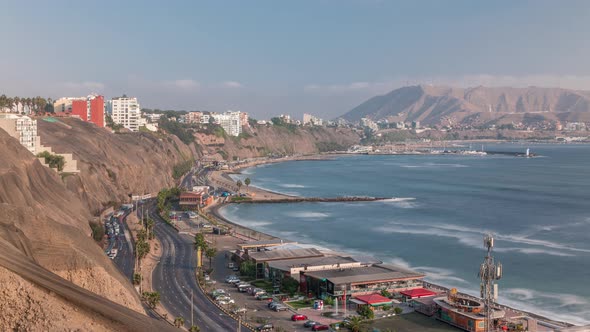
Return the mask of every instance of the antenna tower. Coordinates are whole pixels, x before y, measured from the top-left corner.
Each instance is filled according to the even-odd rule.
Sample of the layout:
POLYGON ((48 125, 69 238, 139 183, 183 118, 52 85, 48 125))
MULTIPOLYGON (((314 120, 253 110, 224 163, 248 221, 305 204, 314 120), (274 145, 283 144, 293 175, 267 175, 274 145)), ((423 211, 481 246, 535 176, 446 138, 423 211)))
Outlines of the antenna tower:
POLYGON ((494 244, 494 239, 491 234, 487 234, 484 238, 484 246, 487 250, 487 253, 480 267, 479 276, 481 280, 480 289, 481 297, 484 303, 485 325, 485 332, 490 332, 494 331, 493 322, 493 304, 497 301, 498 293, 498 285, 494 282, 502 278, 502 264, 499 262, 495 262, 494 258, 492 255, 492 251, 494 244))

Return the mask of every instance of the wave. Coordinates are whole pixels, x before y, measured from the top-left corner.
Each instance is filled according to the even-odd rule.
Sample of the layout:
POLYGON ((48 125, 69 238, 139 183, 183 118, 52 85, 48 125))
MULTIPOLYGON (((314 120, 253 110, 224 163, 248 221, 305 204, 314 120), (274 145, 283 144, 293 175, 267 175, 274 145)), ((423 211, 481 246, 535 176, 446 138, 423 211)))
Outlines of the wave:
POLYGON ((297 218, 310 219, 322 219, 327 218, 331 216, 331 214, 327 213, 317 212, 305 211, 301 211, 299 212, 291 212, 287 213, 288 216, 297 218))
MULTIPOLYGON (((444 237, 456 239, 458 243, 460 243, 469 247, 478 248, 482 248, 482 236, 489 233, 494 233, 490 230, 474 228, 450 224, 421 224, 393 221, 374 229, 378 232, 408 234, 444 237)), ((495 233, 495 240, 527 245, 532 247, 499 247, 495 248, 496 251, 505 252, 509 251, 530 254, 542 254, 558 256, 573 256, 572 252, 590 252, 590 249, 579 248, 564 244, 550 241, 530 238, 525 235, 508 235, 495 233), (533 248, 535 247, 549 248, 550 249, 533 248)))
POLYGON ((393 198, 377 201, 375 202, 385 203, 389 204, 394 205, 400 208, 404 208, 408 209, 417 207, 418 204, 414 202, 417 198, 409 197, 402 198, 404 197, 400 198, 393 198))
POLYGON ((448 163, 425 163, 421 164, 405 164, 399 165, 400 167, 405 168, 463 168, 470 167, 470 166, 462 164, 448 163))
POLYGON ((286 188, 306 188, 306 186, 298 184, 280 184, 279 186, 286 188))
POLYGON ((381 202, 396 202, 413 201, 417 199, 412 197, 407 197, 405 198, 393 198, 381 200, 381 202))

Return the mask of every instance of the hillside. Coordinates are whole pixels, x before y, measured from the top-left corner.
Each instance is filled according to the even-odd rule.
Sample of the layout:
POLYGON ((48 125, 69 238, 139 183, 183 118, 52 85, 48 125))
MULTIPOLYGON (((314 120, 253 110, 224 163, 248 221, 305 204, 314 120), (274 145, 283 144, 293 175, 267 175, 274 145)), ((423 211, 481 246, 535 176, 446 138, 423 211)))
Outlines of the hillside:
POLYGON ((420 85, 400 88, 383 95, 374 97, 361 104, 342 116, 346 120, 356 122, 365 116, 375 121, 385 119, 392 121, 419 121, 423 124, 431 125, 442 124, 458 124, 485 125, 518 121, 526 122, 537 121, 590 121, 590 92, 553 88, 530 87, 526 88, 511 88, 507 87, 491 88, 486 87, 462 88, 420 85))
POLYGON ((106 130, 89 123, 70 118, 61 120, 55 123, 38 120, 38 130, 43 145, 51 147, 55 153, 73 153, 74 158, 78 161, 79 174, 68 175, 64 177, 67 188, 76 193, 92 213, 98 213, 108 202, 124 202, 129 200, 128 193, 139 194, 157 192, 162 188, 173 186, 172 170, 175 165, 193 157, 194 152, 174 136, 159 137, 148 133, 127 133, 113 134, 106 130))
MULTIPOLYGON (((129 282, 122 276, 91 238, 89 224, 90 214, 80 199, 65 187, 59 175, 44 166, 16 140, 0 129, 0 153, 2 160, 0 169, 0 244, 15 248, 43 267, 79 286, 139 312, 143 312, 139 299, 129 282)), ((1 267, 0 280, 3 286, 0 292, 0 330, 63 330, 67 329, 96 330, 119 330, 120 326, 104 318, 79 307, 1 267)))
POLYGON ((306 154, 315 154, 321 152, 345 149, 354 144, 358 144, 360 137, 357 133, 347 128, 302 127, 274 125, 270 126, 258 125, 254 127, 246 129, 240 137, 220 136, 200 134, 196 134, 197 141, 202 148, 204 154, 212 155, 229 160, 236 158, 246 158, 266 156, 270 154, 281 155, 306 154))

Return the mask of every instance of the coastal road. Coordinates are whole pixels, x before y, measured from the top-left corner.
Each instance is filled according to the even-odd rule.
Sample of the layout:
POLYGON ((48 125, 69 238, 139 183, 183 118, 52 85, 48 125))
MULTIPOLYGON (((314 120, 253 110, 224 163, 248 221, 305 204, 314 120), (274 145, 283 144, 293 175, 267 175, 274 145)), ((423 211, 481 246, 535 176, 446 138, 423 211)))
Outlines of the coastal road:
POLYGON ((118 249, 118 253, 114 260, 115 264, 124 275, 133 283, 133 276, 135 264, 133 248, 133 244, 130 233, 127 226, 126 220, 129 213, 126 213, 119 223, 120 225, 120 232, 116 239, 116 245, 118 249))
POLYGON ((179 330, 166 323, 151 318, 109 300, 76 285, 45 269, 34 262, 13 246, 4 241, 0 241, 0 265, 17 274, 35 284, 62 297, 68 301, 74 304, 101 315, 107 318, 125 325, 127 331, 153 331, 157 332, 168 331, 177 331, 179 330))
POLYGON ((193 311, 194 319, 194 324, 200 327, 202 331, 234 331, 237 327, 237 322, 222 311, 212 303, 208 299, 198 286, 195 277, 196 255, 193 249, 193 239, 187 235, 179 235, 176 230, 159 218, 152 202, 149 214, 155 221, 155 233, 162 245, 162 258, 152 273, 153 288, 161 294, 161 302, 173 316, 182 316, 185 320, 185 326, 190 327, 191 321, 191 289, 193 293, 194 307, 193 311))

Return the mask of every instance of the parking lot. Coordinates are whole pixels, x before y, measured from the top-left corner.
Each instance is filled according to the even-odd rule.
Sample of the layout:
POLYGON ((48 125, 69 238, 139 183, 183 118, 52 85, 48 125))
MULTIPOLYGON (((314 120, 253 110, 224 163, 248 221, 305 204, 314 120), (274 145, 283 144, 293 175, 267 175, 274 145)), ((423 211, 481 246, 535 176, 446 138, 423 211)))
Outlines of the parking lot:
MULTIPOLYGON (((210 278, 216 282, 208 285, 209 292, 218 289, 222 289, 228 297, 232 299, 235 303, 228 304, 224 305, 229 309, 237 307, 246 309, 245 316, 246 321, 255 326, 259 326, 265 321, 273 324, 276 330, 279 326, 286 331, 311 331, 311 328, 307 328, 303 326, 305 320, 295 322, 291 320, 292 315, 300 313, 288 308, 284 311, 276 312, 267 307, 270 300, 257 300, 255 296, 247 293, 238 291, 237 287, 232 284, 226 282, 225 278, 230 275, 234 275, 239 276, 239 272, 234 271, 228 267, 229 259, 226 255, 228 250, 235 250, 237 244, 243 242, 235 238, 228 236, 218 236, 208 235, 208 239, 218 247, 218 253, 213 263, 214 270, 210 278)), ((301 309, 301 313, 306 314, 312 309, 301 309)), ((328 323, 328 320, 324 319, 321 323, 328 323)), ((320 317, 317 314, 313 316, 320 317)))

